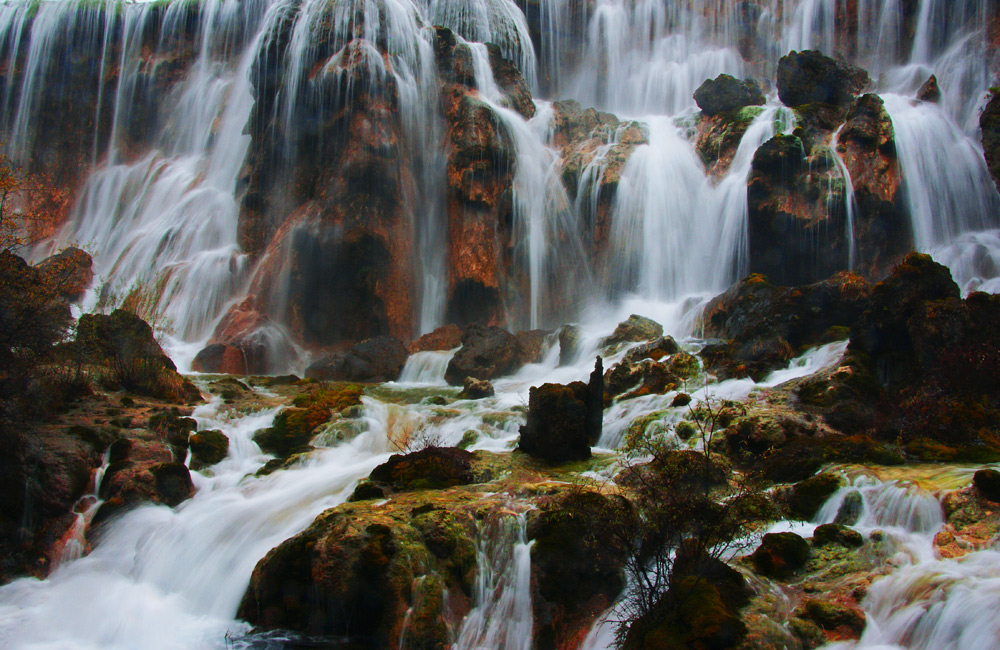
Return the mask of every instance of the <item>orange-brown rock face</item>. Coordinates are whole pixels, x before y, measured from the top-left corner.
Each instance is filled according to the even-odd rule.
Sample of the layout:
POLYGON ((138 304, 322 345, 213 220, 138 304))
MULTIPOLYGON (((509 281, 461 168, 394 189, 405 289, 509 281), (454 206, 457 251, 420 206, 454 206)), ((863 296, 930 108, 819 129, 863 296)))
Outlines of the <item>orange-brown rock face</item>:
POLYGON ((854 216, 854 231, 857 248, 856 261, 858 271, 870 277, 881 277, 912 247, 912 234, 900 191, 900 173, 892 123, 884 108, 882 100, 877 95, 864 95, 857 100, 848 113, 846 122, 839 134, 838 151, 852 179, 857 210, 854 216))

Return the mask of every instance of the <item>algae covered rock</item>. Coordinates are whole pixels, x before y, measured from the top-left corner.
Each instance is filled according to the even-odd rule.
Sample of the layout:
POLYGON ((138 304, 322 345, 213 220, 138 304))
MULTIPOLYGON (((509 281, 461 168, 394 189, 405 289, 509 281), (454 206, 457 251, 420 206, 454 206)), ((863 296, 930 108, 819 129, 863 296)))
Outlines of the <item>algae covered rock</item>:
POLYGON ((834 523, 822 524, 815 529, 813 537, 813 545, 818 547, 832 544, 836 544, 847 547, 854 548, 862 546, 864 541, 860 533, 843 525, 834 523))
POLYGON ((512 372, 520 366, 522 355, 521 347, 514 335, 502 328, 477 325, 471 325, 466 331, 462 341, 462 347, 450 361, 444 376, 450 385, 462 386, 467 377, 483 380, 489 380, 512 372))
POLYGON ((428 489, 440 489, 477 482, 477 477, 473 470, 474 453, 461 449, 446 447, 429 447, 422 450, 405 454, 394 454, 389 460, 375 468, 369 476, 370 480, 388 485, 395 491, 406 491, 428 489))
POLYGON ((590 458, 590 446, 596 443, 601 434, 604 393, 604 379, 602 373, 602 360, 598 357, 589 384, 574 381, 571 385, 547 384, 530 388, 527 421, 520 429, 519 449, 530 455, 553 464, 590 458))
POLYGON ((229 445, 229 438, 219 430, 205 430, 196 433, 190 437, 189 443, 192 455, 192 463, 195 467, 213 465, 221 461, 228 455, 229 445))
POLYGON ((624 586, 623 568, 629 551, 621 532, 621 526, 628 526, 632 512, 627 502, 620 497, 603 495, 592 491, 578 491, 544 499, 528 516, 527 537, 533 540, 531 555, 535 641, 537 647, 564 647, 572 640, 585 635, 590 626, 595 611, 603 611, 615 601, 624 586))
POLYGON ((663 336, 663 326, 651 319, 632 313, 627 320, 619 323, 611 336, 605 338, 602 342, 602 347, 611 347, 630 342, 642 342, 655 340, 663 336))
POLYGON ((803 567, 809 559, 810 551, 808 542, 794 532, 765 534, 759 547, 750 555, 750 559, 757 573, 769 577, 780 579, 786 579, 792 576, 803 567))
POLYGON ((839 476, 829 473, 822 473, 794 485, 786 502, 789 513, 792 517, 803 520, 811 520, 827 500, 840 488, 842 480, 839 476))

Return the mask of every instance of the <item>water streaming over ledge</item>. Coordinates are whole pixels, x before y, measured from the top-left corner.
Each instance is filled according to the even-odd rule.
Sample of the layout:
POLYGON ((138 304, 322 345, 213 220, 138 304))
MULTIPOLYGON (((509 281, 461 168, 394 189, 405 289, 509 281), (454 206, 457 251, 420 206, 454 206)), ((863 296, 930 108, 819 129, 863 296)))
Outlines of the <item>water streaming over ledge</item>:
MULTIPOLYGON (((472 46, 479 96, 491 105, 513 139, 518 161, 512 208, 512 275, 527 277, 525 286, 500 287, 508 308, 524 300, 524 319, 511 327, 552 326, 577 319, 590 303, 636 296, 655 302, 720 291, 747 269, 745 180, 754 151, 775 131, 764 114, 748 130, 732 167, 722 179, 709 179, 691 144, 692 93, 703 80, 723 73, 772 80, 777 59, 791 49, 811 48, 852 59, 870 70, 892 116, 917 248, 934 252, 970 235, 994 257, 993 237, 977 234, 997 227, 998 197, 977 144, 977 119, 990 85, 985 28, 990 4, 987 0, 921 0, 914 5, 912 42, 902 36, 900 0, 862 0, 849 25, 838 22, 835 0, 764 0, 752 11, 737 1, 598 0, 591 7, 575 1, 451 0, 228 0, 193 6, 183 0, 157 2, 47 0, 39 3, 6 2, 0 8, 0 51, 19 63, 17 76, 1 90, 0 120, 11 156, 27 160, 55 134, 40 130, 37 112, 53 87, 94 94, 91 145, 78 196, 66 226, 34 255, 38 258, 72 242, 94 249, 100 286, 87 305, 114 306, 131 294, 147 294, 178 342, 204 343, 228 307, 243 297, 261 259, 248 256, 238 242, 250 138, 246 133, 259 98, 253 84, 265 84, 277 94, 269 104, 286 140, 274 145, 287 162, 294 159, 301 125, 296 106, 318 100, 317 78, 363 60, 367 89, 346 86, 332 107, 378 85, 392 83, 398 92, 405 150, 414 154, 406 169, 405 207, 411 231, 415 329, 429 332, 446 317, 448 270, 444 127, 440 114, 433 25, 447 25, 472 46), (629 159, 614 200, 608 259, 589 269, 582 232, 593 218, 597 193, 582 192, 571 202, 559 180, 563 162, 551 144, 551 105, 537 100, 538 114, 530 123, 506 107, 485 59, 484 41, 494 42, 520 68, 537 96, 573 99, 639 122, 650 137, 629 159), (911 102, 919 86, 934 72, 943 90, 940 106, 911 102), (83 56, 91 62, 83 72, 59 66, 83 56), (310 67, 310 60, 332 54, 321 71, 310 67), (169 76, 179 54, 191 63, 169 76), (281 67, 265 67, 281 51, 281 67)), ((944 252, 963 286, 991 289, 996 273, 972 273, 963 252, 944 252)), ((580 180, 594 187, 603 173, 599 154, 580 180)), ((272 298, 273 338, 281 339, 282 299, 272 298)), ((788 111, 777 130, 787 132, 794 126, 788 111)))

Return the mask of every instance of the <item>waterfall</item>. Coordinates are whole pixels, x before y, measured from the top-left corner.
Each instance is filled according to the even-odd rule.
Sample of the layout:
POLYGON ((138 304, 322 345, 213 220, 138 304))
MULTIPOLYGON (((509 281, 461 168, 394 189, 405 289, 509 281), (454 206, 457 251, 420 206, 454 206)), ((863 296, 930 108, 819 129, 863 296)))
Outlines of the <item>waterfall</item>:
POLYGON ((480 535, 477 559, 477 577, 475 587, 475 606, 465 619, 452 650, 528 650, 532 649, 531 567, 530 544, 526 539, 526 519, 523 511, 492 512, 489 516, 480 535))

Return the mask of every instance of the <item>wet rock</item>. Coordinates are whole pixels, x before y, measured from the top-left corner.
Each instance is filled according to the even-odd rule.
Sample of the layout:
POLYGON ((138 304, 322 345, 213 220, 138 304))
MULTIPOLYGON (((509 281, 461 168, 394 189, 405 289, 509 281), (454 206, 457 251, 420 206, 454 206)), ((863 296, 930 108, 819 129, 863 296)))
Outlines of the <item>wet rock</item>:
POLYGON ((980 116, 979 122, 981 130, 981 140, 984 151, 985 160, 996 185, 1000 188, 1000 93, 993 94, 980 116))
POLYGON ((837 474, 823 473, 800 482, 794 485, 787 501, 787 507, 790 515, 795 518, 807 521, 812 520, 824 503, 840 488, 842 480, 837 474))
POLYGON ((727 343, 707 345, 701 352, 707 370, 725 377, 749 375, 759 379, 769 371, 784 366, 802 347, 833 341, 846 336, 848 327, 856 322, 867 305, 870 286, 863 278, 849 273, 842 273, 815 284, 790 288, 776 286, 762 275, 750 275, 708 303, 701 318, 705 336, 724 339, 727 343))
POLYGON ((155 503, 174 507, 192 496, 195 492, 187 466, 173 461, 173 454, 166 444, 135 439, 119 439, 109 449, 109 464, 100 485, 99 497, 104 501, 94 519, 95 524, 104 521, 127 508, 144 503, 155 503))
POLYGON ((639 345, 630 349, 622 359, 633 364, 646 359, 660 361, 669 356, 675 355, 680 351, 680 347, 671 336, 661 337, 654 340, 639 345))
POLYGON ((450 385, 463 385, 466 377, 488 380, 514 372, 520 365, 522 351, 515 336, 501 328, 476 325, 472 325, 466 330, 461 347, 449 363, 445 377, 450 385))
POLYGON ((601 343, 601 347, 611 347, 631 342, 643 342, 658 339, 663 336, 663 326, 648 318, 634 314, 631 314, 627 320, 619 323, 612 335, 604 339, 601 343))
POLYGON ((846 120, 838 135, 838 152, 851 177, 856 210, 854 214, 855 270, 871 278, 883 278, 914 245, 911 222, 900 187, 901 181, 893 124, 880 97, 874 94, 867 94, 858 98, 847 113, 846 120))
POLYGON ((699 122, 695 149, 708 172, 715 178, 723 176, 730 168, 733 159, 748 128, 764 109, 756 106, 752 106, 735 111, 704 118, 699 122))
POLYGON ((866 620, 865 613, 858 608, 831 601, 812 598, 807 598, 795 611, 796 616, 814 623, 827 632, 834 633, 837 639, 858 639, 865 628, 866 620))
POLYGON ((855 525, 859 520, 863 512, 864 507, 863 498, 860 492, 856 491, 850 491, 844 498, 834 520, 834 524, 849 526, 855 525))
POLYGON ((942 96, 940 88, 936 76, 932 74, 921 86, 918 90, 917 95, 917 99, 924 102, 939 103, 942 96))
POLYGON ((387 492, 385 488, 377 483, 365 480, 359 483, 352 494, 348 499, 349 502, 363 501, 368 500, 379 500, 387 498, 387 492))
POLYGON ((422 450, 405 454, 394 454, 389 460, 375 468, 368 477, 372 481, 386 485, 397 491, 440 489, 477 482, 479 478, 473 471, 474 454, 462 449, 447 447, 429 447, 422 450))
POLYGON ((793 107, 818 102, 839 105, 848 104, 871 83, 867 72, 852 65, 834 60, 812 49, 800 52, 793 51, 779 60, 777 75, 777 88, 780 100, 787 106, 793 107))
POLYGON ((296 358, 297 354, 285 338, 282 332, 257 306, 252 297, 232 306, 219 322, 208 345, 200 351, 192 362, 192 369, 197 372, 238 375, 265 374, 285 369, 283 365, 296 358))
POLYGON ((890 276, 873 287, 871 295, 871 305, 851 328, 851 347, 869 355, 875 363, 885 367, 891 364, 890 383, 908 377, 914 368, 913 342, 907 322, 920 308, 924 301, 959 299, 959 289, 951 277, 950 271, 924 254, 911 253, 893 271, 890 276))
POLYGON ((573 99, 553 102, 552 144, 561 153, 562 165, 561 179, 570 198, 582 205, 594 207, 583 215, 582 233, 586 251, 598 256, 606 252, 610 241, 613 211, 622 172, 636 147, 648 142, 648 134, 643 126, 635 122, 623 122, 614 115, 583 107, 573 99), (586 182, 584 172, 594 163, 599 163, 602 173, 592 182, 586 182))
POLYGON ((530 389, 527 422, 520 429, 519 450, 553 464, 590 458, 590 447, 601 437, 604 386, 602 361, 598 356, 594 370, 591 374, 589 384, 574 382, 567 386, 556 384, 545 384, 530 389))
POLYGON ((263 451, 283 458, 309 449, 309 444, 318 427, 328 421, 331 417, 329 410, 320 408, 287 408, 276 415, 271 427, 257 431, 253 436, 253 440, 263 451))
POLYGON ((983 469, 976 472, 974 476, 973 484, 980 494, 987 499, 994 502, 1000 503, 1000 471, 989 469, 983 469))
POLYGON ((820 525, 816 528, 813 537, 813 545, 818 547, 832 544, 836 544, 851 548, 856 548, 862 546, 864 541, 860 533, 843 525, 834 523, 820 525))
POLYGON ((604 610, 615 601, 624 585, 623 574, 628 548, 617 531, 630 514, 629 504, 623 499, 590 491, 578 491, 544 499, 528 515, 527 537, 531 539, 532 603, 535 624, 534 643, 539 648, 560 648, 585 635, 591 626, 593 612, 604 610))
POLYGON ((607 371, 604 377, 605 393, 605 403, 621 395, 621 400, 652 394, 662 394, 676 388, 679 380, 668 368, 665 364, 646 359, 635 363, 627 361, 622 361, 607 371))
POLYGON ((761 545, 750 555, 750 559, 755 569, 759 574, 769 577, 780 579, 786 579, 792 576, 807 563, 810 553, 809 544, 801 537, 793 533, 771 533, 764 535, 761 545))
POLYGON ((514 63, 504 58, 500 49, 496 44, 487 43, 487 48, 490 66, 493 72, 494 80, 504 94, 506 106, 516 111, 527 120, 535 115, 536 108, 527 83, 522 73, 514 63))
POLYGON ((440 327, 427 334, 424 335, 410 343, 407 347, 407 351, 411 354, 427 351, 440 351, 451 350, 458 347, 462 344, 463 332, 459 326, 453 324, 449 324, 440 327))
POLYGON ((707 80, 694 92, 694 99, 705 116, 713 116, 726 112, 733 111, 747 106, 764 105, 765 97, 758 83, 752 79, 738 80, 730 75, 724 74, 712 79, 707 80))
POLYGON ((219 430, 205 430, 196 433, 190 437, 190 447, 192 455, 192 466, 196 468, 213 465, 220 462, 228 455, 229 447, 229 438, 219 430))
POLYGON ((570 365, 577 357, 579 353, 579 346, 582 336, 582 329, 575 325, 567 325, 560 329, 558 335, 558 340, 560 348, 559 363, 560 366, 570 365))
POLYGON ((513 138, 503 121, 490 106, 459 86, 444 92, 444 109, 451 147, 447 163, 448 203, 448 295, 446 307, 446 321, 463 325, 475 323, 501 323, 505 319, 500 288, 507 271, 504 267, 501 242, 510 240, 510 222, 505 216, 511 208, 509 201, 517 160, 513 138))
POLYGON ((94 277, 92 257, 83 250, 73 247, 69 247, 39 263, 36 267, 44 280, 49 286, 56 287, 61 296, 72 302, 79 301, 90 286, 94 277))
POLYGON ((811 150, 800 133, 791 135, 778 134, 755 151, 748 183, 748 234, 750 271, 768 276, 776 284, 789 286, 816 282, 848 267, 850 245, 845 236, 847 215, 843 181, 828 147, 811 150))
POLYGON ((361 342, 353 346, 347 353, 328 356, 315 362, 308 367, 305 374, 307 378, 318 379, 326 381, 375 382, 395 381, 399 376, 408 356, 407 350, 399 340, 388 336, 378 336, 361 342))
POLYGON ((518 332, 514 334, 521 351, 521 357, 520 362, 523 364, 529 364, 541 363, 544 359, 552 345, 552 332, 545 330, 530 330, 518 332))
POLYGON ((467 377, 464 383, 464 388, 459 394, 459 398, 464 399, 479 399, 487 397, 491 397, 495 395, 495 390, 492 384, 486 380, 478 380, 471 377, 467 377))
POLYGON ((256 566, 237 616, 260 628, 293 630, 305 634, 343 639, 364 649, 398 647, 404 630, 409 647, 444 647, 451 643, 450 626, 453 616, 460 619, 468 609, 476 563, 476 531, 474 519, 458 510, 445 510, 414 502, 377 508, 372 501, 344 504, 321 514, 306 530, 271 550, 256 566))

